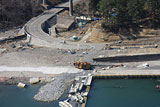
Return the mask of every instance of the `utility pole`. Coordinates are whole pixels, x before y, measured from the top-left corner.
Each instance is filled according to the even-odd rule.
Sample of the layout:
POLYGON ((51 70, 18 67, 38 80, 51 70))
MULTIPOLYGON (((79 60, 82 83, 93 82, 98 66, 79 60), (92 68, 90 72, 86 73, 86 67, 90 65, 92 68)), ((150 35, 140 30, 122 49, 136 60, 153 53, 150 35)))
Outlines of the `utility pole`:
POLYGON ((43 5, 46 5, 46 0, 43 0, 43 5))
POLYGON ((69 15, 72 16, 73 16, 73 0, 69 0, 69 15))

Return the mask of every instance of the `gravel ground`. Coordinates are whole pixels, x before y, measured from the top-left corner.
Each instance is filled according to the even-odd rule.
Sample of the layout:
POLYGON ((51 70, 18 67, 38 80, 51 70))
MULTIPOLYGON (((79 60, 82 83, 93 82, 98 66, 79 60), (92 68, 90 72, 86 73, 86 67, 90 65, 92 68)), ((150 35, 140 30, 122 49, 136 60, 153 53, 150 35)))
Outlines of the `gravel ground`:
MULTIPOLYGON (((0 65, 13 66, 66 66, 73 65, 73 62, 78 60, 81 59, 83 60, 85 58, 80 56, 84 56, 88 56, 89 55, 83 55, 83 52, 87 50, 75 50, 76 52, 76 54, 72 54, 68 51, 70 50, 62 50, 47 48, 35 48, 33 49, 29 49, 21 50, 21 49, 15 52, 10 52, 0 55, 0 65)), ((91 58, 88 60, 92 60, 91 58)), ((87 57, 85 57, 86 60, 87 57)))

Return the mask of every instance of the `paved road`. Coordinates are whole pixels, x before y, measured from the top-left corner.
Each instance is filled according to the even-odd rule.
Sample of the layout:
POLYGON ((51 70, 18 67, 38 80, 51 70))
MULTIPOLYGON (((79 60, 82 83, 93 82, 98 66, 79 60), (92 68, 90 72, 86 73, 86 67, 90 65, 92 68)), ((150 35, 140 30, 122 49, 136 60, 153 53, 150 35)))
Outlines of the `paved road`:
POLYGON ((46 74, 55 74, 70 73, 78 73, 82 71, 82 70, 74 68, 75 67, 66 66, 62 66, 48 67, 43 66, 41 67, 23 67, 25 66, 21 67, 14 67, 4 66, 0 66, 0 72, 5 72, 3 71, 10 72, 40 72, 46 74))
MULTIPOLYGON (((36 45, 39 46, 55 48, 66 49, 91 49, 96 47, 98 45, 83 43, 79 43, 71 42, 67 41, 66 44, 61 43, 63 40, 56 38, 51 37, 46 33, 42 30, 42 24, 50 18, 54 16, 59 12, 63 10, 65 8, 54 8, 52 9, 47 12, 45 12, 37 17, 30 20, 25 26, 25 32, 30 38, 29 40, 30 44, 36 45)), ((56 7, 67 7, 69 4, 69 2, 67 2, 62 4, 61 4, 56 7)), ((103 47, 103 46, 104 45, 102 44, 99 45, 102 45, 98 47, 103 47)), ((75 2, 74 0, 74 3, 79 1, 80 0, 76 0, 75 2)))

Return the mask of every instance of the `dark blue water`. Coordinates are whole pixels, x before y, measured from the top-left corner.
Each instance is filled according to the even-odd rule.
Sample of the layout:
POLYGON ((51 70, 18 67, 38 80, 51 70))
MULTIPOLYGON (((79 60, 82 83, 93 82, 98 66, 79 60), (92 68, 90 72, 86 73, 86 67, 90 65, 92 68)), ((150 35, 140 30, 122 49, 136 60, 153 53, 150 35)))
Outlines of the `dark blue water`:
POLYGON ((157 80, 153 79, 152 80, 148 79, 126 79, 128 80, 122 79, 103 79, 99 80, 97 79, 93 81, 92 85, 88 98, 87 107, 160 107, 160 91, 154 87, 158 84, 160 84, 157 80))
POLYGON ((13 85, 0 85, 0 107, 58 107, 58 101, 49 103, 44 103, 35 101, 32 97, 37 93, 40 86, 41 85, 34 85, 30 86, 27 88, 18 88, 17 86, 13 85))

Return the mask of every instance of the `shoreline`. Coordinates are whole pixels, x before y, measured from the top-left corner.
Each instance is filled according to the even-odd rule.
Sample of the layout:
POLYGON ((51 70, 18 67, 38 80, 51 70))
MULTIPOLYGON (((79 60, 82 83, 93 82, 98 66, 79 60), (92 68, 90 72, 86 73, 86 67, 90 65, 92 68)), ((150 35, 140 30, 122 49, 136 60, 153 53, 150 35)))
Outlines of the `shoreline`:
POLYGON ((79 73, 83 71, 78 69, 77 69, 73 67, 69 66, 61 67, 63 66, 46 67, 48 66, 34 67, 17 67, 19 66, 15 67, 5 66, 0 66, 0 83, 2 83, 17 84, 20 82, 27 83, 29 83, 29 79, 32 78, 39 78, 41 80, 45 81, 47 83, 52 81, 52 77, 53 78, 58 75, 62 75, 66 73, 70 74, 79 73), (9 81, 11 82, 8 82, 9 81))
POLYGON ((56 75, 52 74, 44 74, 40 72, 17 72, 15 71, 11 72, 3 71, 5 72, 0 72, 0 83, 3 84, 16 85, 20 82, 27 84, 30 84, 29 81, 30 78, 39 78, 39 79, 44 81, 42 82, 47 82, 45 83, 50 82, 48 81, 56 75))
MULTIPOLYGON (((29 78, 37 77, 39 78, 48 79, 48 81, 43 83, 45 83, 45 84, 41 86, 41 87, 37 93, 33 98, 34 98, 34 100, 42 102, 50 102, 59 100, 69 88, 73 82, 73 81, 77 75, 78 76, 82 75, 82 72, 78 73, 73 73, 75 74, 70 73, 54 74, 45 74, 41 72, 21 72, 17 71, 19 72, 0 72, 0 85, 1 83, 5 85, 5 82, 9 81, 13 81, 12 82, 11 84, 15 85, 19 82, 28 81, 26 82, 28 85, 29 81, 29 78), (5 81, 1 81, 3 78, 5 81), (51 80, 54 78, 56 80, 51 80)), ((95 70, 91 73, 93 77, 93 79, 97 78, 104 79, 109 79, 114 78, 116 79, 121 78, 125 79, 126 77, 129 78, 143 78, 147 77, 154 78, 154 77, 159 78, 160 76, 160 71, 156 70, 140 70, 136 69, 130 70, 124 70, 124 69, 117 71, 120 68, 115 68, 117 69, 104 70, 106 71, 102 70, 97 71, 95 70)), ((86 96, 85 102, 86 103, 82 105, 83 107, 86 105, 87 101, 87 97, 86 96)), ((88 92, 89 94, 89 89, 88 92)))
POLYGON ((29 86, 30 85, 32 85, 29 82, 30 78, 39 78, 40 82, 37 84, 41 84, 42 82, 43 86, 42 84, 41 86, 37 92, 33 97, 35 101, 45 102, 49 102, 56 101, 61 98, 64 94, 67 89, 68 91, 68 89, 72 83, 75 76, 80 75, 81 75, 81 72, 77 73, 70 73, 52 74, 45 74, 41 72, 18 72, 20 71, 14 72, 8 72, 4 71, 6 72, 0 72, 0 85, 16 85, 20 82, 21 82, 29 86))
POLYGON ((36 72, 40 73, 38 72, 45 74, 55 74, 70 73, 77 73, 82 71, 84 71, 70 66, 55 66, 51 67, 47 66, 34 67, 30 66, 26 67, 22 66, 24 67, 19 66, 15 67, 7 66, 0 66, 0 72, 6 72, 4 71, 11 72, 35 72, 36 74, 36 72))

